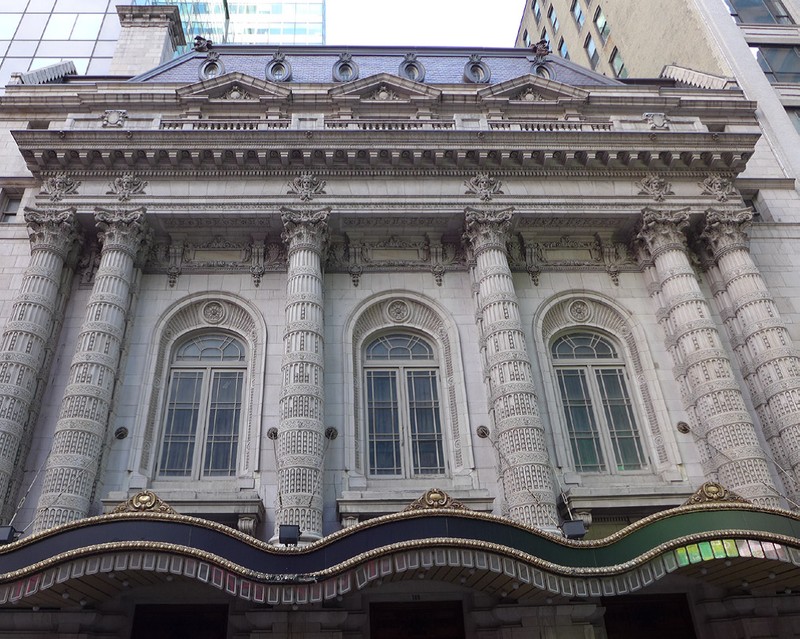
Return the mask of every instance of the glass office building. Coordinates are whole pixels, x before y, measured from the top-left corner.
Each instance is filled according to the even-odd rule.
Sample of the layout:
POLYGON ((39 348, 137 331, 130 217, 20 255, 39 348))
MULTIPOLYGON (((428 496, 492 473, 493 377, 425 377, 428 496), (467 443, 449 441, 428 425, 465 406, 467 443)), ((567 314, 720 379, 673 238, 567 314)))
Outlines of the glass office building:
POLYGON ((254 44, 325 44, 325 0, 271 2, 267 0, 16 0, 11 2, 0 0, 0 87, 5 86, 14 72, 26 72, 71 59, 80 74, 101 75, 107 73, 120 30, 116 4, 153 5, 177 5, 180 10, 187 42, 191 42, 197 34, 219 43, 254 44))

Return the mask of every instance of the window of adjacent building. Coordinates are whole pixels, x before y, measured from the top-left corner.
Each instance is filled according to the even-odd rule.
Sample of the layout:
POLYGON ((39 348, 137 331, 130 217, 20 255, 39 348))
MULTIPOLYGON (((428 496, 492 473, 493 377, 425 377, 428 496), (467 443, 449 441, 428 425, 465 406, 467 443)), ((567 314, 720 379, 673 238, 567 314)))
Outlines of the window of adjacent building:
POLYGON ((584 47, 586 51, 592 69, 596 68, 599 61, 599 55, 595 44, 593 39, 591 35, 588 35, 584 43, 584 47))
POLYGON ((231 336, 223 334, 200 334, 182 342, 175 352, 171 365, 159 459, 158 476, 164 478, 207 478, 232 476, 236 474, 246 363, 246 350, 242 342, 231 336))
POLYGON ((558 51, 562 58, 569 60, 570 58, 567 47, 566 43, 562 37, 559 42, 558 51))
POLYGON ((364 360, 365 394, 369 474, 381 477, 407 477, 441 475, 445 473, 444 447, 439 394, 439 368, 436 353, 430 344, 418 335, 406 333, 391 333, 376 338, 366 346, 364 360))
POLYGON ((786 107, 786 111, 790 118, 794 126, 798 133, 800 133, 800 108, 794 107, 786 107))
POLYGON ((557 14, 553 5, 551 5, 548 11, 548 18, 553 28, 554 32, 557 32, 559 28, 559 23, 558 19, 557 14))
POLYGON ((549 35, 546 30, 547 29, 542 29, 541 36, 541 40, 545 41, 548 47, 548 50, 551 46, 551 40, 549 35))
POLYGON ((794 22, 783 4, 780 0, 724 0, 731 14, 738 23, 753 24, 763 23, 772 24, 793 24, 794 22))
POLYGON ((523 40, 524 44, 528 47, 532 46, 532 40, 530 35, 527 29, 523 31, 523 40))
POLYGON ((585 16, 582 10, 579 0, 573 0, 571 7, 571 12, 577 24, 579 29, 582 27, 585 21, 585 16))
POLYGON ((3 189, 2 194, 0 197, 0 214, 4 223, 13 222, 19 218, 17 216, 20 209, 23 194, 3 189))
POLYGON ((763 71, 771 83, 793 83, 800 82, 800 47, 794 46, 760 46, 755 49, 757 59, 763 71))
POLYGON ((541 4, 540 0, 532 0, 531 9, 533 13, 536 20, 539 21, 541 18, 542 11, 541 8, 541 4))
POLYGON ((614 73, 616 77, 621 78, 625 78, 628 76, 628 72, 625 66, 621 56, 616 46, 613 50, 609 60, 614 73))
POLYGON ((626 368, 615 344, 605 336, 587 331, 575 331, 557 338, 550 348, 575 469, 579 472, 610 473, 641 470, 646 466, 639 429, 627 383, 626 368))
POLYGON ((610 28, 601 7, 598 7, 595 13, 594 18, 594 23, 598 31, 599 36, 603 42, 607 42, 606 41, 610 32, 610 28))

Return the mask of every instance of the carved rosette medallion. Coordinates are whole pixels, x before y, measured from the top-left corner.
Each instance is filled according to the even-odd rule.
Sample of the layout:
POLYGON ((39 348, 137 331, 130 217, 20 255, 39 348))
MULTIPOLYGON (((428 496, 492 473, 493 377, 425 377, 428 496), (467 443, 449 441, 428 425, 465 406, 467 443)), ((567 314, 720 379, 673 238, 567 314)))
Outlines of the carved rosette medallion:
POLYGON ((225 319, 227 314, 224 305, 217 301, 210 301, 203 306, 202 311, 203 319, 209 324, 216 325, 222 323, 225 319))
POLYGON ((717 259, 723 253, 731 249, 747 249, 748 236, 747 231, 752 219, 752 212, 749 208, 731 211, 708 209, 706 213, 706 224, 701 236, 708 244, 717 259))
POLYGON ((45 180, 42 185, 42 192, 49 196, 50 201, 54 202, 62 200, 66 196, 76 194, 81 182, 74 179, 64 173, 60 173, 45 180))
POLYGON ((162 500, 152 491, 146 490, 134 495, 126 501, 114 508, 113 513, 128 513, 132 512, 137 513, 149 512, 167 514, 179 514, 174 509, 162 500))
POLYGON ((647 195, 656 201, 663 201, 667 195, 673 195, 672 185, 659 175, 653 174, 647 176, 635 184, 640 188, 639 195, 647 195))
POLYGON ((385 308, 386 314, 390 321, 397 323, 402 323, 407 322, 411 314, 411 311, 408 304, 403 300, 396 299, 388 302, 385 308))
POLYGON ((438 510, 466 510, 467 508, 461 503, 455 500, 444 491, 437 488, 433 488, 428 490, 425 494, 410 504, 405 509, 406 512, 410 511, 431 509, 438 510))
POLYGON ((467 189, 464 193, 474 195, 483 201, 490 201, 496 195, 503 194, 502 188, 502 182, 492 177, 487 173, 479 173, 463 183, 467 189))
POLYGON ((586 300, 575 300, 568 306, 568 313, 573 320, 578 323, 586 323, 592 318, 592 307, 586 300))

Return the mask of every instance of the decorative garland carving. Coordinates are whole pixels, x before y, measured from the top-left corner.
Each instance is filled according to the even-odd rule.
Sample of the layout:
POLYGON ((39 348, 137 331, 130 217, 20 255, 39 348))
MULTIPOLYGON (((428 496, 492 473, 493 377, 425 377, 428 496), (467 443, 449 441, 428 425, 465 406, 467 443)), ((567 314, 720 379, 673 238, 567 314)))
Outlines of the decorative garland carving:
POLYGON ((143 180, 137 176, 130 174, 125 174, 116 178, 108 184, 110 189, 106 195, 116 195, 120 201, 128 201, 132 196, 144 194, 144 189, 148 186, 148 182, 143 180))
POLYGON ((148 490, 144 490, 134 495, 126 501, 114 508, 113 513, 122 513, 137 512, 135 513, 150 512, 168 514, 178 514, 176 510, 162 500, 153 492, 148 490))
POLYGON ((717 201, 724 202, 737 195, 737 191, 731 179, 716 174, 708 177, 697 185, 702 189, 702 195, 712 195, 717 201))
POLYGON ((432 488, 419 498, 407 506, 403 511, 409 511, 429 509, 441 510, 442 509, 467 510, 466 506, 455 500, 444 491, 437 488, 432 488))
POLYGON ((325 194, 326 181, 318 179, 313 173, 303 173, 288 183, 288 189, 287 193, 299 196, 301 201, 310 201, 316 196, 325 194))
POLYGON ((463 183, 467 189, 465 193, 478 196, 481 201, 489 201, 496 195, 503 194, 502 188, 502 182, 492 177, 487 173, 479 173, 463 183))
POLYGON ((647 195, 656 201, 662 202, 667 195, 674 195, 672 189, 672 185, 659 175, 651 174, 635 184, 640 188, 639 195, 647 195))
POLYGON ((64 198, 65 196, 77 194, 77 189, 82 183, 63 173, 60 173, 45 180, 42 185, 42 192, 49 196, 50 201, 55 202, 64 198))

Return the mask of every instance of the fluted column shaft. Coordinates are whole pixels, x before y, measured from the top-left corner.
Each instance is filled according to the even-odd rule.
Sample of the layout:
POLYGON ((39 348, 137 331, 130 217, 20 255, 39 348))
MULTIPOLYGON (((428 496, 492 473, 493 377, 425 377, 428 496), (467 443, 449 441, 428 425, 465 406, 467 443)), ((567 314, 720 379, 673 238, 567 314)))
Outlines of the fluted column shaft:
POLYGON ((300 527, 302 541, 310 541, 322 537, 322 478, 324 466, 324 338, 322 268, 322 255, 327 238, 327 209, 299 211, 284 209, 282 215, 285 230, 282 237, 287 245, 288 263, 282 384, 277 445, 278 483, 278 503, 275 535, 280 524, 294 524, 300 527))
POLYGON ((39 410, 34 405, 38 385, 46 365, 47 344, 52 333, 65 263, 80 237, 74 208, 57 211, 44 211, 28 210, 25 215, 31 244, 31 260, 23 275, 22 282, 0 343, 0 498, 3 504, 3 517, 7 517, 16 502, 12 483, 20 453, 28 449, 34 419, 39 410))
POLYGON ((143 208, 132 211, 113 211, 98 210, 96 217, 102 247, 101 258, 72 361, 50 453, 47 459, 35 523, 35 530, 43 530, 88 516, 100 468, 115 381, 117 376, 135 272, 135 262, 147 238, 143 208))
POLYGON ((777 307, 748 249, 746 230, 752 218, 751 210, 723 210, 709 209, 707 213, 706 224, 702 237, 706 240, 715 258, 724 287, 716 296, 729 336, 737 354, 755 406, 774 457, 789 474, 784 480, 791 499, 796 503, 800 500, 800 357, 777 307))
POLYGON ((553 528, 557 523, 552 466, 548 454, 533 383, 532 370, 521 322, 518 302, 506 253, 506 242, 512 213, 508 209, 499 211, 467 209, 465 239, 470 243, 475 261, 475 276, 478 286, 478 301, 491 401, 496 431, 496 443, 500 459, 503 486, 509 518, 531 526, 553 528))
POLYGON ((653 259, 657 285, 651 293, 659 309, 659 320, 667 335, 667 346, 674 360, 676 377, 681 384, 684 403, 691 416, 696 434, 702 441, 708 456, 707 465, 719 482, 755 503, 770 506, 778 506, 778 492, 775 488, 766 459, 734 373, 688 255, 684 230, 689 223, 687 210, 661 211, 645 209, 639 238, 645 243, 653 259))

